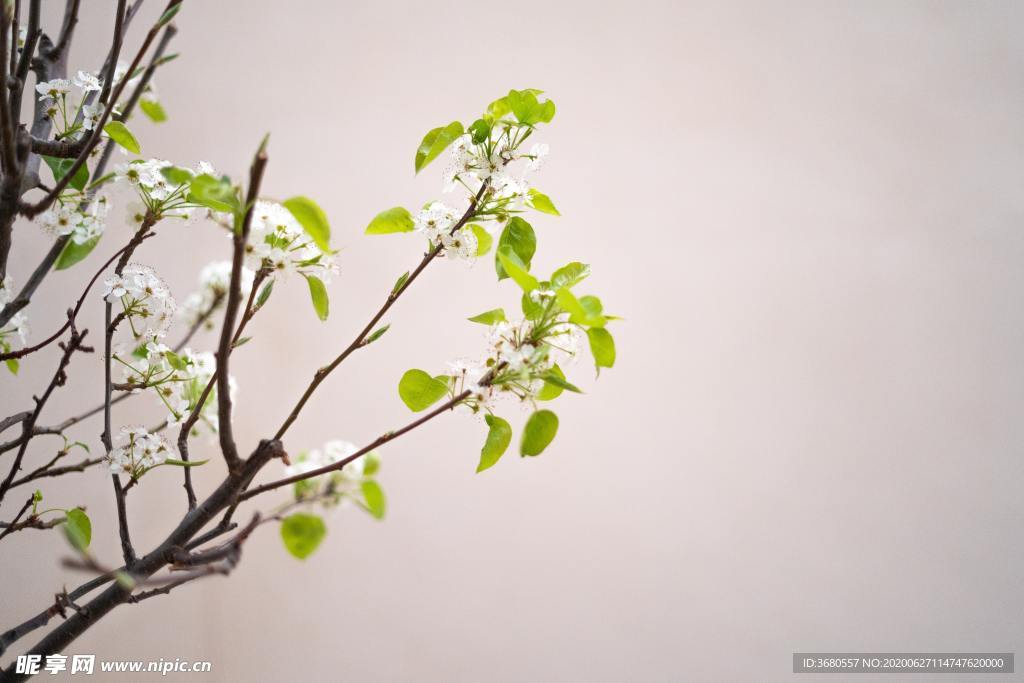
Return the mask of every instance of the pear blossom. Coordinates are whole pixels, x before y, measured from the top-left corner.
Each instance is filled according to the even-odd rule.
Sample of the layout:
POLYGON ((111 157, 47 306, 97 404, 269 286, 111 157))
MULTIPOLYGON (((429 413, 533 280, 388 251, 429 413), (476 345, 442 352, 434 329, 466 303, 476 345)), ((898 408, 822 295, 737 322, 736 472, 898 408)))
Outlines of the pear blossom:
POLYGON ((128 264, 121 274, 115 274, 105 279, 103 296, 105 300, 111 303, 121 303, 125 315, 136 337, 141 338, 144 334, 159 333, 167 329, 171 322, 177 305, 167 286, 150 267, 138 264, 128 264))
POLYGON ((127 426, 121 428, 116 446, 107 454, 106 459, 111 472, 125 475, 137 479, 151 469, 164 463, 170 458, 177 458, 177 453, 161 434, 152 434, 145 427, 127 426))

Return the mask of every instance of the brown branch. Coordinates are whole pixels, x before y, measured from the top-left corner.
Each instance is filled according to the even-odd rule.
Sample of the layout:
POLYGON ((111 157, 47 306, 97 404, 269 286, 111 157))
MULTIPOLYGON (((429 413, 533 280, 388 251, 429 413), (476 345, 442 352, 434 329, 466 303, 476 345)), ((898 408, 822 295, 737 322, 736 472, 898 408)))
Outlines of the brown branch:
MULTIPOLYGON (((67 343, 60 345, 63 351, 58 368, 42 396, 35 399, 36 406, 31 416, 23 422, 23 433, 30 435, 43 408, 55 389, 59 386, 63 386, 67 378, 66 369, 74 352, 79 350, 91 353, 92 349, 83 345, 83 341, 88 332, 84 329, 80 335, 72 323, 71 330, 71 335, 67 343)), ((0 487, 0 502, 6 494, 19 470, 28 445, 28 439, 25 439, 21 444, 10 471, 0 487)))
POLYGON ((104 462, 105 458, 93 458, 84 460, 72 465, 57 467, 48 467, 40 468, 25 476, 13 482, 10 488, 14 488, 38 479, 61 476, 69 473, 82 472, 95 465, 104 462))
POLYGON ((395 431, 387 432, 351 455, 335 463, 312 470, 258 486, 241 494, 238 499, 239 503, 262 493, 331 472, 340 470, 348 463, 422 425, 443 413, 453 408, 472 394, 467 390, 455 396, 437 408, 418 419, 395 431))
MULTIPOLYGON (((66 173, 42 199, 34 203, 20 203, 19 210, 22 214, 30 218, 37 215, 46 209, 67 186, 71 179, 87 161, 91 152, 100 141, 104 127, 113 112, 114 105, 120 97, 129 80, 128 76, 135 71, 154 40, 161 27, 159 23, 155 24, 147 34, 129 67, 126 76, 109 92, 112 78, 122 37, 121 28, 124 20, 125 0, 118 0, 118 9, 117 28, 115 32, 115 50, 108 66, 108 77, 100 100, 106 104, 99 120, 92 131, 83 150, 66 173), (109 93, 109 102, 105 97, 109 93)), ((170 0, 165 13, 182 2, 184 0, 170 0)))
POLYGON ((260 187, 267 162, 266 145, 267 139, 263 139, 251 165, 249 183, 245 207, 245 214, 240 226, 233 231, 233 261, 228 296, 216 359, 217 365, 218 436, 223 456, 230 472, 236 470, 240 462, 231 424, 231 414, 232 404, 230 392, 229 362, 233 344, 232 339, 242 295, 240 285, 246 247, 260 187))
POLYGON ((139 230, 127 244, 113 255, 100 267, 89 281, 85 289, 79 298, 74 308, 68 311, 68 319, 56 332, 38 344, 15 351, 0 354, 0 361, 21 358, 37 351, 47 346, 61 336, 68 328, 73 326, 76 318, 81 309, 90 290, 102 273, 118 258, 130 257, 142 242, 156 234, 147 230, 153 225, 151 224, 139 230))
MULTIPOLYGON (((382 306, 345 350, 341 352, 332 362, 316 371, 312 380, 288 416, 276 432, 274 439, 281 440, 314 392, 330 373, 335 369, 354 351, 364 345, 364 341, 395 302, 412 284, 424 269, 436 258, 443 248, 443 244, 439 244, 426 254, 419 264, 402 285, 396 290, 390 293, 382 306)), ((473 217, 476 207, 489 186, 486 181, 471 202, 468 209, 450 231, 454 233, 466 224, 473 217)))
POLYGON ((30 496, 14 518, 4 529, 0 534, 0 540, 1 540, 11 533, 18 530, 18 524, 23 515, 25 514, 32 505, 34 501, 34 496, 30 496))

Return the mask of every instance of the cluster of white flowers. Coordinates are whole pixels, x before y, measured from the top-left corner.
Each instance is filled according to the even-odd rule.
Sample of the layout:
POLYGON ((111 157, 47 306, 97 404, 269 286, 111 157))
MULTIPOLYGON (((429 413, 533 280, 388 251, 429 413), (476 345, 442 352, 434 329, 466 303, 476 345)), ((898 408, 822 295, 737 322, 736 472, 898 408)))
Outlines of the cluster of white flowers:
POLYGON ((414 230, 423 233, 432 245, 443 244, 445 255, 452 258, 471 259, 477 256, 478 246, 478 239, 469 226, 463 226, 453 232, 454 227, 466 209, 460 211, 447 206, 440 202, 432 202, 418 213, 414 218, 414 230))
MULTIPOLYGON (((362 482, 376 471, 379 466, 379 456, 373 451, 344 465, 342 469, 298 482, 295 488, 296 497, 300 500, 306 500, 316 496, 324 505, 333 506, 358 496, 358 491, 362 482)), ((300 453, 286 469, 287 476, 301 475, 323 467, 337 463, 356 453, 358 448, 350 442, 342 440, 327 441, 321 448, 300 453)))
POLYGON ((451 147, 451 161, 444 173, 444 192, 450 192, 460 185, 475 195, 483 181, 488 181, 497 198, 517 201, 519 207, 531 188, 524 174, 528 171, 534 171, 540 168, 549 151, 548 144, 534 144, 528 154, 521 153, 511 137, 504 136, 493 142, 489 140, 480 144, 474 144, 470 134, 465 134, 456 140, 451 147), (512 163, 520 159, 527 160, 522 174, 514 175, 509 168, 512 163))
POLYGON ((96 75, 85 71, 78 71, 72 79, 55 79, 37 84, 36 89, 40 100, 47 105, 46 115, 51 121, 58 139, 71 136, 81 131, 90 131, 96 126, 102 111, 98 105, 84 103, 91 92, 99 92, 102 88, 102 82, 96 75), (79 93, 77 105, 69 108, 69 97, 74 87, 79 93))
POLYGON ((325 283, 329 283, 333 275, 339 271, 333 255, 322 252, 307 234, 289 210, 280 204, 265 200, 257 200, 252 217, 250 237, 246 249, 249 265, 255 270, 266 267, 276 274, 298 273, 315 276, 325 283))
POLYGON ((121 428, 117 443, 107 456, 107 461, 112 472, 138 478, 147 471, 166 462, 170 458, 177 458, 177 453, 160 434, 151 434, 146 428, 125 426, 121 428))
POLYGON ((577 360, 582 337, 577 327, 567 323, 548 324, 541 339, 535 338, 535 321, 525 319, 513 322, 503 321, 493 324, 487 331, 487 352, 482 360, 461 359, 448 364, 447 373, 452 377, 455 394, 470 390, 472 394, 463 405, 476 414, 483 408, 489 408, 502 398, 513 398, 525 402, 533 401, 544 386, 544 376, 551 372, 556 364, 562 365, 577 360))
MULTIPOLYGON (((22 346, 26 345, 29 330, 27 317, 22 310, 13 315, 6 325, 0 331, 0 350, 8 352, 14 349, 14 337, 16 337, 22 346)), ((14 290, 13 279, 8 274, 0 284, 0 313, 13 300, 16 294, 14 290)))
MULTIPOLYGON (((147 160, 136 159, 118 166, 115 170, 116 177, 120 180, 125 180, 138 192, 139 200, 128 204, 127 216, 130 223, 136 226, 141 225, 148 211, 157 216, 188 219, 192 217, 195 207, 188 202, 189 183, 176 184, 169 181, 162 171, 175 166, 171 162, 156 158, 147 160)), ((215 175, 215 169, 207 162, 201 160, 193 174, 197 175, 206 174, 215 175)))
POLYGON ((105 220, 109 212, 110 206, 109 198, 103 193, 90 200, 84 193, 76 190, 67 190, 61 194, 51 207, 34 219, 46 232, 54 236, 70 235, 71 241, 80 245, 103 234, 105 230, 105 220), (82 208, 88 201, 88 208, 82 208))
MULTIPOLYGON (((194 324, 205 314, 224 304, 230 285, 232 266, 231 261, 217 261, 207 264, 201 271, 199 277, 199 290, 190 294, 185 300, 179 310, 179 318, 189 325, 194 324)), ((250 268, 243 266, 241 273, 241 289, 243 295, 251 289, 254 280, 255 274, 250 268)))
POLYGON ((126 317, 136 338, 161 336, 170 324, 176 309, 176 303, 166 284, 150 267, 138 264, 128 264, 120 275, 115 274, 105 280, 104 298, 111 303, 121 302, 126 317))

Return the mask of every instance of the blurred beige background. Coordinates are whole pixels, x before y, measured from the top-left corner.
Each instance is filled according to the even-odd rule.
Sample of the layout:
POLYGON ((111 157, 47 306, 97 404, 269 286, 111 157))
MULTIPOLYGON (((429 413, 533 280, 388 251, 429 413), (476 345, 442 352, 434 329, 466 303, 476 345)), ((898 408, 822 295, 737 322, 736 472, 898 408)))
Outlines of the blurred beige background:
MULTIPOLYGON (((243 172, 262 133, 271 131, 268 195, 309 194, 326 208, 342 251, 329 323, 315 320, 301 279, 280 286, 233 365, 241 388, 235 433, 249 447, 281 420, 313 370, 346 344, 420 252, 413 238, 363 238, 360 231, 377 210, 439 196, 439 170, 412 176, 412 153, 426 129, 457 118, 467 121, 509 87, 543 87, 558 104, 558 116, 542 134, 553 154, 536 183, 559 204, 563 218, 536 217, 542 273, 574 257, 595 266, 589 286, 617 314, 618 365, 595 382, 587 361, 570 373, 588 392, 557 401, 563 429, 549 452, 527 462, 509 454, 494 470, 473 474, 485 428, 466 416, 440 420, 383 450, 389 516, 380 524, 353 510, 333 514, 324 546, 304 564, 286 554, 273 527, 252 539, 236 572, 115 613, 68 650, 111 658, 211 659, 217 681, 702 681, 789 680, 792 651, 1022 651, 1024 629, 1022 464, 1024 389, 1024 233, 1024 4, 1010 2, 516 3, 325 2, 186 2, 173 49, 183 54, 156 78, 171 122, 133 124, 147 154, 191 164, 203 158, 234 174, 243 172)), ((490 263, 433 265, 390 316, 392 331, 333 375, 287 438, 293 452, 336 437, 362 443, 410 418, 395 391, 400 372, 477 351, 480 333, 464 317, 516 301, 513 285, 496 286, 490 263)), ((0 555, 3 626, 28 616, 83 577, 58 568, 65 544, 57 533, 25 532, 5 540, 0 555)), ((228 256, 228 242, 213 226, 169 227, 139 253, 185 298, 202 263, 228 256)), ((45 484, 47 503, 89 505, 97 553, 114 563, 119 554, 108 478, 97 471, 71 482, 45 484)), ((177 470, 156 472, 131 498, 135 542, 144 549, 161 539, 184 503, 177 470)), ((49 333, 102 255, 49 279, 33 309, 35 339, 49 333)), ((70 383, 43 416, 49 423, 94 404, 101 393, 99 356, 77 360, 70 383)), ((112 2, 88 2, 72 66, 96 68, 105 49, 112 2)), ((22 409, 53 370, 54 352, 28 359, 20 381, 0 380, 4 413, 22 409)), ((34 226, 18 229, 14 274, 20 284, 45 247, 34 226)), ((152 422, 163 414, 146 398, 119 420, 152 422)), ((128 229, 115 225, 100 249, 108 255, 128 229)), ((221 474, 213 463, 197 473, 203 491, 221 474)), ((74 432, 98 448, 98 420, 74 432)), ((143 17, 153 21, 163 3, 150 2, 143 17)), ((99 305, 88 324, 99 337, 99 305)))

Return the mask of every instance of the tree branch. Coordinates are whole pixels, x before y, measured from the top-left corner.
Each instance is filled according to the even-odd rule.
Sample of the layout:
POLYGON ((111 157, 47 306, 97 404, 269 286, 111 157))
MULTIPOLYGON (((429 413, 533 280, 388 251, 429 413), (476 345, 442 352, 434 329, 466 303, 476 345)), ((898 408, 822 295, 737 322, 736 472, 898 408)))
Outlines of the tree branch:
MULTIPOLYGON (((312 380, 288 416, 276 432, 274 438, 281 440, 312 395, 329 374, 335 370, 351 353, 362 346, 366 337, 371 333, 380 320, 397 300, 412 284, 424 269, 436 258, 444 246, 439 244, 427 254, 398 290, 391 292, 382 306, 347 348, 342 351, 330 364, 317 370, 312 380)), ((484 182, 467 210, 451 230, 453 234, 465 225, 473 216, 477 205, 488 187, 488 183, 484 182)))
MULTIPOLYGON (((66 381, 66 369, 74 352, 80 350, 91 353, 92 349, 84 346, 83 341, 87 333, 85 329, 80 335, 72 324, 71 328, 72 332, 67 344, 60 344, 63 351, 57 370, 43 394, 41 398, 36 398, 36 406, 31 416, 23 422, 23 433, 30 435, 35 424, 47 401, 58 386, 63 386, 66 381)), ((21 444, 10 471, 0 487, 0 502, 4 498, 21 466, 21 463, 27 449, 28 439, 25 439, 21 444)))

